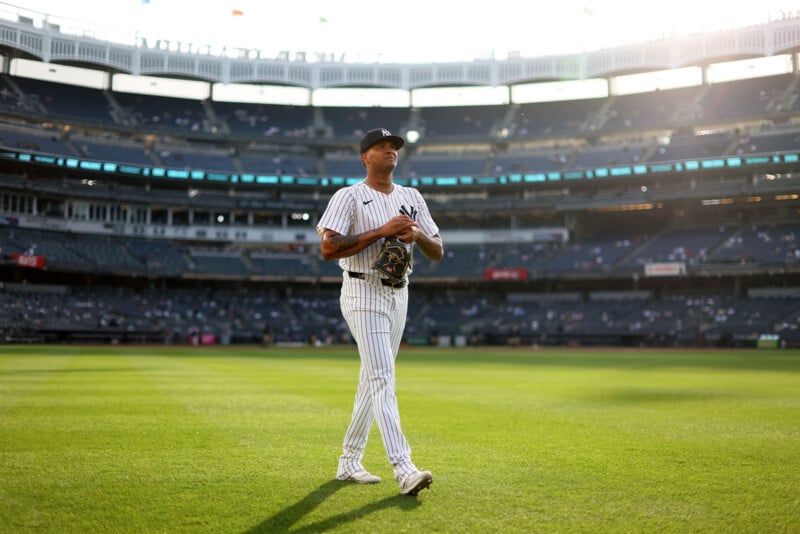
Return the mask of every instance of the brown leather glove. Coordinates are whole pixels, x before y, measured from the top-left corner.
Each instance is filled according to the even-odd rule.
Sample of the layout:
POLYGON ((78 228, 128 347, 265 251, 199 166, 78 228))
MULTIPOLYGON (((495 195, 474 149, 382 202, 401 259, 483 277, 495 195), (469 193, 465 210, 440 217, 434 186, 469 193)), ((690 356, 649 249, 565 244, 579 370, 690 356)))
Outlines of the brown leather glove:
POLYGON ((393 282, 399 282, 405 279, 406 275, 411 263, 411 245, 403 243, 395 238, 386 238, 379 253, 373 262, 372 268, 380 272, 393 282))

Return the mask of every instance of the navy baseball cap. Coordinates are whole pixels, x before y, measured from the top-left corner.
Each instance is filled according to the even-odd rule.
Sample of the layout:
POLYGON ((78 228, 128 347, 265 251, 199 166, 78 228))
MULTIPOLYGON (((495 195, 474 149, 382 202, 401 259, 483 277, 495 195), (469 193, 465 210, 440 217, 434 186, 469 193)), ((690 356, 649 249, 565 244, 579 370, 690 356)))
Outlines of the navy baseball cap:
POLYGON ((379 128, 368 131, 361 142, 361 153, 365 152, 373 145, 380 141, 387 139, 393 143, 396 149, 404 147, 405 141, 402 137, 394 135, 387 129, 383 128, 379 128))

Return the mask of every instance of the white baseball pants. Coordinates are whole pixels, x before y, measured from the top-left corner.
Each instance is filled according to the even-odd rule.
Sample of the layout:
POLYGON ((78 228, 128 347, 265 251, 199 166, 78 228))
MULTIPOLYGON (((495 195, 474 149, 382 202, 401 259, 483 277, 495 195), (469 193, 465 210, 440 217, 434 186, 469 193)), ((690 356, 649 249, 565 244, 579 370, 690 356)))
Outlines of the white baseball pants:
POLYGON ((417 470, 410 459, 411 449, 402 431, 395 387, 395 361, 405 326, 408 302, 408 288, 394 289, 381 285, 377 275, 367 274, 364 280, 354 279, 344 274, 340 303, 342 313, 357 344, 361 364, 352 417, 343 442, 343 453, 339 460, 338 476, 346 476, 364 468, 361 463, 372 422, 376 422, 383 441, 389 463, 393 466, 397 481, 417 470))

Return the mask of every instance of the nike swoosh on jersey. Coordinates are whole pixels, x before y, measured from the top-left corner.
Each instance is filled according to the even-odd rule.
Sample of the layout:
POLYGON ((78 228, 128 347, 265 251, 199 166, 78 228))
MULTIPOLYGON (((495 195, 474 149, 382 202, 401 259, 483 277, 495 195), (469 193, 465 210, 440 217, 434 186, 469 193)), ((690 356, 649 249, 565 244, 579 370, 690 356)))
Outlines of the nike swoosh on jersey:
POLYGON ((375 199, 372 199, 368 200, 362 201, 363 205, 367 205, 373 201, 375 199))

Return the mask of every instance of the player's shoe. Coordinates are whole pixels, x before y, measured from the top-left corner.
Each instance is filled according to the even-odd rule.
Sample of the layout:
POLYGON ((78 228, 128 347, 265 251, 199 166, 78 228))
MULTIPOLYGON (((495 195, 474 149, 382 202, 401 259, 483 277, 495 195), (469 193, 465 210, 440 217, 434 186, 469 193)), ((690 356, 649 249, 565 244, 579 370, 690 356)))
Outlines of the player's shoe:
POLYGON ((422 490, 429 487, 432 483, 432 474, 428 471, 417 471, 412 474, 404 478, 400 484, 401 494, 415 496, 422 490))
POLYGON ((348 475, 341 475, 337 476, 337 480, 354 482, 360 484, 373 484, 381 482, 381 478, 377 476, 371 474, 365 470, 360 470, 348 475))

